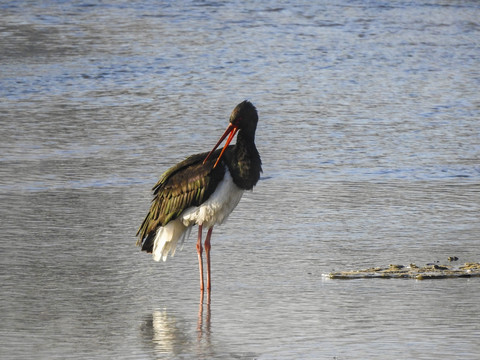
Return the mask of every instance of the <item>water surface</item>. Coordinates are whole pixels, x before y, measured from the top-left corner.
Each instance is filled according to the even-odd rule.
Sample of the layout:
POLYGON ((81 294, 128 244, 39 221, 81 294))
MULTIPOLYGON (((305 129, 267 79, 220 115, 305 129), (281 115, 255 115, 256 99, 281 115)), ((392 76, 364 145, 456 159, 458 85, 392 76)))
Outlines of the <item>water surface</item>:
POLYGON ((480 6, 476 1, 366 2, 216 2, 190 1, 180 5, 167 2, 77 2, 46 1, 10 1, 0 5, 0 198, 1 230, 0 357, 7 359, 112 359, 376 359, 397 358, 430 359, 475 358, 479 353, 479 278, 432 281, 396 280, 327 281, 322 275, 330 271, 394 264, 445 262, 448 256, 459 256, 459 262, 480 261, 480 98, 478 94, 480 83, 480 6), (135 234, 150 204, 150 189, 163 171, 189 154, 209 150, 225 128, 232 108, 247 97, 258 107, 260 118, 256 139, 265 171, 254 191, 247 193, 225 226, 215 228, 212 243, 213 292, 211 305, 200 304, 194 236, 174 258, 159 264, 135 247, 135 234))

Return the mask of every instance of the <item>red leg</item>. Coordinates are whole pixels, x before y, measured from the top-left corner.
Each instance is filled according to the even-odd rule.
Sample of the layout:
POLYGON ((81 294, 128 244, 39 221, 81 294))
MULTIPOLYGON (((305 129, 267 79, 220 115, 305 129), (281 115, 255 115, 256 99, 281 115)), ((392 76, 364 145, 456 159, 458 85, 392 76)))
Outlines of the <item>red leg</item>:
POLYGON ((207 266, 207 286, 208 294, 210 293, 211 287, 211 280, 210 261, 210 251, 211 247, 210 240, 213 229, 213 225, 208 231, 206 237, 204 245, 206 254, 207 266))
POLYGON ((203 267, 202 254, 203 250, 202 245, 202 225, 198 225, 198 238, 196 247, 197 249, 198 259, 199 263, 200 283, 200 289, 203 294, 204 289, 203 274, 203 267))

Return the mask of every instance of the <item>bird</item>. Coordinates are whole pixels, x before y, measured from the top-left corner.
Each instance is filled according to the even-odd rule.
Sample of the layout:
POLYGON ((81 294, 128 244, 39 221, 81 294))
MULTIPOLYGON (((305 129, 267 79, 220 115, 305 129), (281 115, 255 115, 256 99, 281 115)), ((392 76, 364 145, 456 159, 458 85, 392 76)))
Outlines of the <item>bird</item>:
POLYGON ((211 237, 214 226, 222 224, 238 204, 245 190, 252 190, 259 180, 262 172, 262 162, 255 144, 255 136, 258 120, 258 114, 254 105, 247 99, 236 106, 230 116, 228 127, 210 152, 192 155, 165 171, 153 188, 153 197, 150 208, 137 233, 137 244, 144 251, 151 253, 155 261, 166 260, 169 254, 173 256, 177 248, 181 248, 194 225, 198 225, 198 232, 196 248, 198 257, 200 280, 201 301, 203 301, 204 284, 203 269, 203 248, 205 249, 207 272, 207 291, 210 296, 211 284, 210 251, 211 247, 211 237), (202 242, 203 228, 208 229, 203 247, 202 242), (226 142, 222 149, 217 149, 226 137, 226 142), (236 145, 229 144, 237 134, 236 145))

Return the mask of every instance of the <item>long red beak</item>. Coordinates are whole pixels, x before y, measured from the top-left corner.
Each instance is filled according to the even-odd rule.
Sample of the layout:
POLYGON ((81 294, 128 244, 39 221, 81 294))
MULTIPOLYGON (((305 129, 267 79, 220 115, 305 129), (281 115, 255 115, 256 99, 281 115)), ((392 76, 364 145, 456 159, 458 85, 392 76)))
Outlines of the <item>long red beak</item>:
POLYGON ((211 155, 219 146, 222 142, 227 136, 228 134, 228 138, 218 158, 213 167, 214 168, 215 168, 220 160, 226 149, 236 134, 239 129, 239 128, 230 123, 226 130, 217 143, 207 156, 203 162, 204 165, 205 163, 211 155))

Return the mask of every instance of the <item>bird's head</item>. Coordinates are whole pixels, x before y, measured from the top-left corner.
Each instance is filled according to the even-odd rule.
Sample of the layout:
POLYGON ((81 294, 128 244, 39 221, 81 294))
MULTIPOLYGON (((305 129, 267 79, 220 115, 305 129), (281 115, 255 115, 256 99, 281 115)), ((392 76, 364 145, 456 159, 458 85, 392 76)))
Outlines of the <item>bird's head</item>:
POLYGON ((224 152, 238 131, 241 131, 254 138, 257 124, 258 122, 258 115, 255 106, 249 101, 245 100, 236 106, 232 112, 229 125, 215 146, 206 157, 203 163, 205 163, 211 155, 228 135, 228 138, 214 166, 215 169, 224 152))
POLYGON ((236 106, 232 112, 230 119, 230 124, 245 132, 250 133, 254 136, 256 128, 258 121, 258 116, 257 111, 254 105, 250 101, 245 100, 236 106))

